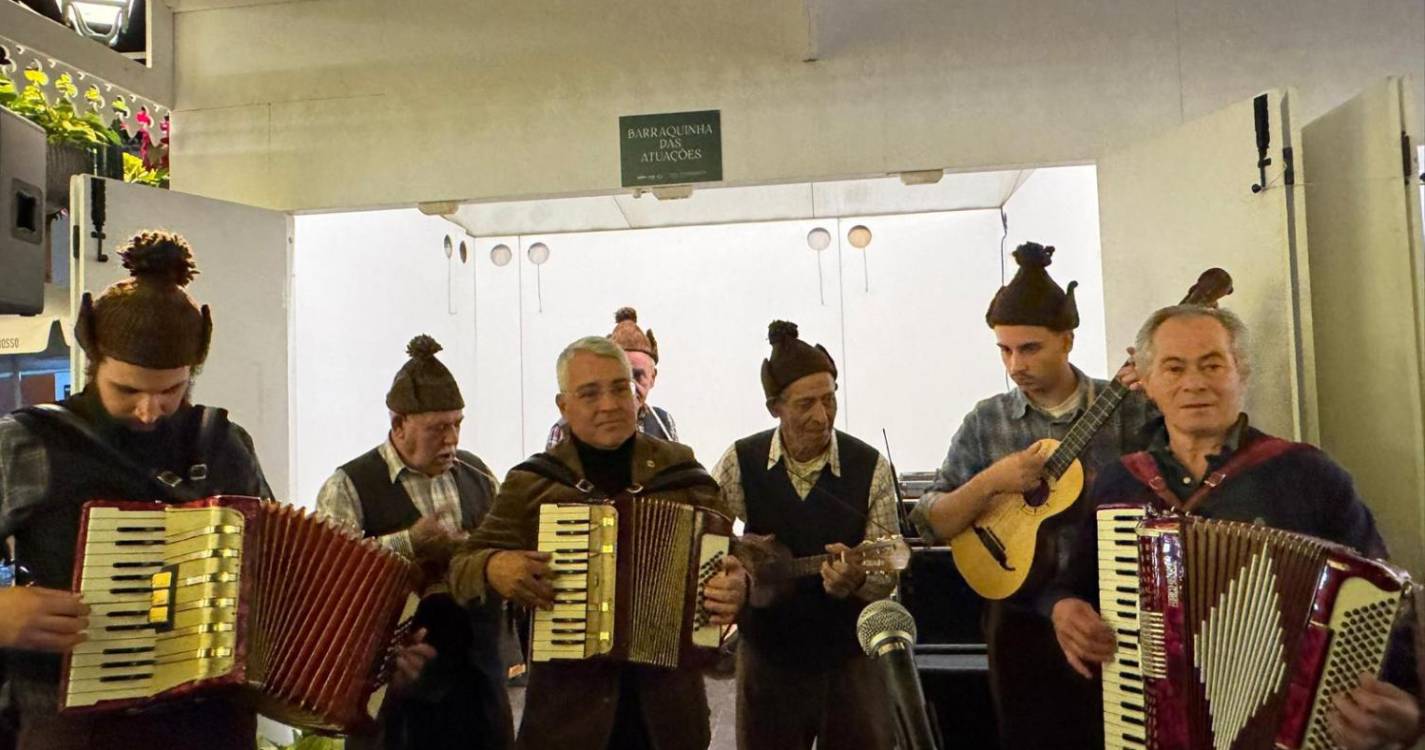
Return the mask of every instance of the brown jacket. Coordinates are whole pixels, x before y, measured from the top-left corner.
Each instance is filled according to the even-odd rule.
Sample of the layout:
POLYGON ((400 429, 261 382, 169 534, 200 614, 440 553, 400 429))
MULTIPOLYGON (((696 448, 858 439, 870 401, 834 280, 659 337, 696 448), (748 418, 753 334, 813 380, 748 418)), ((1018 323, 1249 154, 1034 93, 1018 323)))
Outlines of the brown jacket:
MULTIPOLYGON (((710 742, 709 713, 701 673, 690 670, 665 670, 598 660, 538 663, 532 666, 523 716, 516 746, 527 750, 597 749, 606 747, 616 714, 620 677, 627 673, 634 678, 648 734, 655 750, 705 750, 710 742)), ((485 568, 491 556, 500 550, 535 549, 539 506, 544 503, 585 501, 580 491, 518 468, 508 474, 487 517, 451 562, 449 577, 452 594, 461 602, 488 595, 485 568)), ((632 476, 635 485, 644 485, 661 470, 694 460, 691 448, 640 434, 634 440, 632 476)), ((719 493, 710 485, 658 492, 658 498, 679 500, 725 513, 719 493)), ((580 478, 585 476, 574 445, 566 438, 548 453, 567 466, 580 478)))

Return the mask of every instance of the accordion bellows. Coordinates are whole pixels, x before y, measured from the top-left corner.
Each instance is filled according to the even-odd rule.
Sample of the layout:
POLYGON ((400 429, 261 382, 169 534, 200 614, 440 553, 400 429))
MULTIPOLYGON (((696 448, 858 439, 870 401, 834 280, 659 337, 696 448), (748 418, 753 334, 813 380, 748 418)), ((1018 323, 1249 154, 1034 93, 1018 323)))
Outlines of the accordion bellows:
POLYGON ((1333 698, 1355 686, 1359 672, 1380 673, 1393 626, 1410 600, 1412 585, 1405 571, 1317 538, 1254 524, 1177 516, 1145 517, 1142 508, 1107 507, 1098 511, 1101 610, 1119 637, 1119 652, 1103 671, 1106 747, 1110 748, 1253 750, 1337 747, 1325 729, 1333 698))
POLYGON ((88 639, 65 658, 60 696, 62 711, 123 710, 221 690, 236 690, 262 714, 295 727, 347 732, 369 724, 383 694, 398 622, 412 606, 417 570, 403 558, 345 528, 291 506, 244 497, 222 496, 180 505, 142 502, 90 502, 84 507, 73 583, 91 609, 88 639))

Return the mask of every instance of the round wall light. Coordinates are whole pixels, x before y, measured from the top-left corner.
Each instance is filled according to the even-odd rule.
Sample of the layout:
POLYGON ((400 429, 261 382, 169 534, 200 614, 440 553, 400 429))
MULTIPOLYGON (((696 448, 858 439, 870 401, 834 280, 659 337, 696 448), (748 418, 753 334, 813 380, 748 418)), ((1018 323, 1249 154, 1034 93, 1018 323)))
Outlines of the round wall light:
POLYGON ((866 248, 870 243, 872 239, 872 234, 870 229, 863 225, 856 225, 851 228, 848 233, 848 242, 854 247, 860 249, 866 248))
POLYGON ((819 227, 815 227, 807 234, 806 241, 809 247, 815 251, 821 251, 827 248, 831 241, 831 235, 826 229, 819 227))
POLYGON ((550 251, 548 247, 544 243, 538 242, 531 245, 528 250, 527 254, 530 261, 537 266, 543 264, 549 259, 550 251))
POLYGON ((514 254, 508 245, 501 243, 493 247, 490 252, 490 259, 493 264, 498 267, 502 267, 510 263, 514 254))

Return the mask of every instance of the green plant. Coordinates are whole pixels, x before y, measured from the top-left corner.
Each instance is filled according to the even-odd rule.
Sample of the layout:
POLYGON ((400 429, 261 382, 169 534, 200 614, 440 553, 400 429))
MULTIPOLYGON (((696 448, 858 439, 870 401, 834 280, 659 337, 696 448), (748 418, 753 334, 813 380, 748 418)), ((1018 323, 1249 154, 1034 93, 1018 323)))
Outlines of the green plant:
POLYGON ((280 745, 264 738, 258 739, 257 750, 344 750, 344 739, 304 733, 300 730, 294 730, 294 742, 286 745, 280 745))
MULTIPOLYGON (((73 101, 79 93, 69 74, 63 74, 56 79, 55 86, 60 95, 53 104, 42 88, 50 83, 49 76, 40 70, 28 69, 23 72, 28 85, 18 90, 15 82, 0 74, 0 104, 43 127, 50 143, 74 145, 89 149, 111 145, 122 146, 123 142, 119 134, 102 121, 97 113, 92 110, 81 112, 76 109, 73 101)), ((95 102, 100 95, 95 87, 85 93, 84 101, 95 102)))
POLYGON ((168 169, 164 167, 148 168, 141 158, 127 151, 123 155, 124 177, 124 182, 167 188, 169 179, 168 169))

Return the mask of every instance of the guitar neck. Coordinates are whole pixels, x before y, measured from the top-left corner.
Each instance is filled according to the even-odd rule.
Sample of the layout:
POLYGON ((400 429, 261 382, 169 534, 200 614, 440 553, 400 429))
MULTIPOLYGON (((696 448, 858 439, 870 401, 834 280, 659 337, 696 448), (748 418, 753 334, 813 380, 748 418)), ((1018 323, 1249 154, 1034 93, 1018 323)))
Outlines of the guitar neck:
POLYGON ((800 578, 819 574, 822 564, 833 557, 829 554, 822 554, 792 559, 776 565, 776 576, 786 578, 800 578))
POLYGON ((1084 451, 1097 433, 1108 421, 1128 394, 1130 390, 1114 378, 1106 389, 1098 394, 1085 413, 1076 420, 1046 464, 1046 472, 1051 478, 1058 479, 1084 451))

